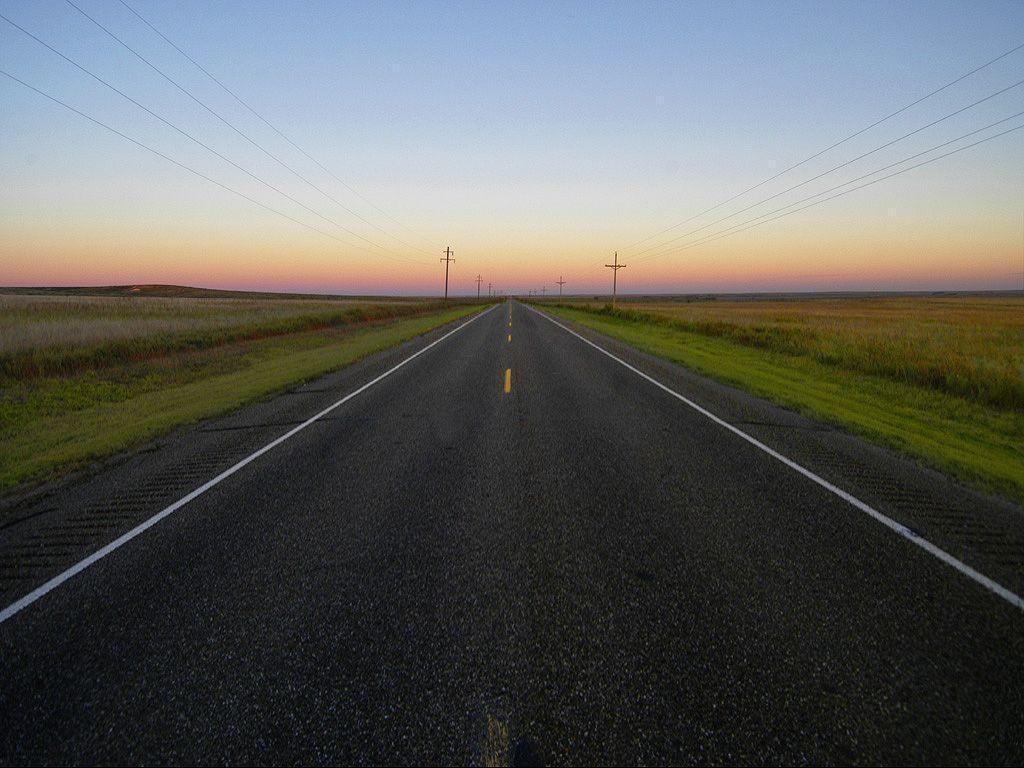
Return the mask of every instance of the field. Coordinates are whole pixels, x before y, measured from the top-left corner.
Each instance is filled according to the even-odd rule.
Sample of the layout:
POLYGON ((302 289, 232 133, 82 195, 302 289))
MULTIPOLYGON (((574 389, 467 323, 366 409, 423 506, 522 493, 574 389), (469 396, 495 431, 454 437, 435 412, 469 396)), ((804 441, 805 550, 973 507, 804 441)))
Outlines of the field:
POLYGON ((110 289, 90 292, 21 291, 0 293, 0 442, 0 492, 57 475, 151 438, 175 426, 228 411, 271 392, 341 366, 471 312, 474 305, 400 299, 346 299, 223 294, 161 286, 142 291, 110 289))
POLYGON ((614 310, 600 302, 574 301, 549 306, 554 312, 642 348, 903 450, 931 464, 987 488, 1024 500, 1024 297, 1012 295, 925 296, 716 300, 626 300, 614 310))

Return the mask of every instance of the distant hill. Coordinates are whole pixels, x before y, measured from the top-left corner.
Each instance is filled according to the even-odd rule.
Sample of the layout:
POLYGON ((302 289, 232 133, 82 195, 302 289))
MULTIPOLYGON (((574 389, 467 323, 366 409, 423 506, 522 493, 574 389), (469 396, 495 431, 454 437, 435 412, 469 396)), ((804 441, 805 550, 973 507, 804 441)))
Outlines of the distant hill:
MULTIPOLYGON (((236 291, 173 285, 143 284, 136 285, 77 287, 0 287, 0 294, 35 295, 107 296, 144 297, 266 299, 313 299, 317 300, 332 299, 362 299, 385 298, 380 297, 328 294, 313 294, 236 291)), ((414 301, 421 300, 421 297, 386 297, 389 301, 404 300, 414 301)))

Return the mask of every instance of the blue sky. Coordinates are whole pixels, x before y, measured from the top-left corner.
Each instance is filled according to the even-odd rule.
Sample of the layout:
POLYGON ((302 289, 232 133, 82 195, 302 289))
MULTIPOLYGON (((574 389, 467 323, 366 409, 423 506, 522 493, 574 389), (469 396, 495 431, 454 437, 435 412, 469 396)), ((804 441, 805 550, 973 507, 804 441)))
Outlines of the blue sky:
MULTIPOLYGON (((413 231, 400 230, 300 156, 113 0, 74 1, 237 126, 364 217, 430 253, 449 242, 458 250, 461 281, 486 271, 511 289, 526 290, 568 271, 581 290, 596 290, 606 278, 600 265, 607 254, 711 206, 1024 41, 1024 3, 225 3, 129 1, 137 10, 331 170, 413 231)), ((372 287, 430 291, 437 271, 429 260, 341 211, 148 70, 62 0, 2 3, 3 13, 218 150, 354 231, 424 264, 400 268, 379 255, 348 249, 237 199, 59 109, 5 78, 0 83, 0 171, 4 176, 1 255, 20 263, 8 283, 65 272, 78 280, 215 282, 235 286, 333 290, 372 287)), ((843 279, 835 287, 947 287, 951 264, 980 264, 984 280, 963 287, 1010 287, 1024 212, 1024 131, 713 246, 659 259, 631 276, 637 289, 801 287, 797 263, 843 279), (893 243, 899 266, 889 275, 877 275, 879 243, 893 243)), ((139 111, 0 21, 0 67, 236 188, 304 220, 313 218, 139 111)), ((1024 78, 1023 50, 765 189, 766 195, 1024 78)), ((1024 109, 1024 89, 1017 89, 821 183, 840 181, 1024 109)))

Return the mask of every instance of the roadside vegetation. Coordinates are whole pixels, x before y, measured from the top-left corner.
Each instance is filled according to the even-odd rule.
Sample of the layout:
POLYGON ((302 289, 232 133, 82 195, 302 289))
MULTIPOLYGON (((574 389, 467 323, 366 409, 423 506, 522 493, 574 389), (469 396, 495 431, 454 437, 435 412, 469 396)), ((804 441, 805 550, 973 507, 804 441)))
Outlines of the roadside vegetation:
POLYGON ((547 310, 640 348, 900 449, 950 473, 1024 502, 1024 296, 950 296, 661 301, 628 301, 616 307, 585 301, 545 304, 547 310))
POLYGON ((93 296, 33 296, 0 294, 0 362, 5 378, 26 379, 42 375, 66 375, 149 358, 302 332, 388 319, 440 308, 441 303, 334 300, 189 298, 113 298, 93 296))
POLYGON ((105 296, 5 293, 0 294, 0 461, 0 492, 57 475, 157 436, 181 424, 224 413, 286 387, 317 376, 471 313, 479 305, 455 303, 448 307, 438 301, 288 298, 246 295, 242 298, 190 296, 105 296))

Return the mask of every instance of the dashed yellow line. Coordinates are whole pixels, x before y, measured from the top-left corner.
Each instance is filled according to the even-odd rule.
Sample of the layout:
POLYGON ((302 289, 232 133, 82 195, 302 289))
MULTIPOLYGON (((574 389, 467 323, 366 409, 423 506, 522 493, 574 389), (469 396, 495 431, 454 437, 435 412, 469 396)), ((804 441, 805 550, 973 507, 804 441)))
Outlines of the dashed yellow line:
POLYGON ((508 725, 503 721, 496 718, 489 714, 487 724, 486 743, 484 751, 484 765, 490 768, 498 768, 510 765, 510 742, 508 725))
MULTIPOLYGON (((504 393, 508 395, 511 391, 511 368, 507 368, 505 372, 504 383, 504 393)), ((511 318, 512 314, 512 310, 510 305, 509 310, 509 315, 508 326, 510 330, 512 326, 512 322, 511 318)), ((510 331, 507 336, 507 342, 510 343, 512 338, 510 331)))

